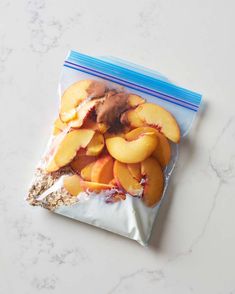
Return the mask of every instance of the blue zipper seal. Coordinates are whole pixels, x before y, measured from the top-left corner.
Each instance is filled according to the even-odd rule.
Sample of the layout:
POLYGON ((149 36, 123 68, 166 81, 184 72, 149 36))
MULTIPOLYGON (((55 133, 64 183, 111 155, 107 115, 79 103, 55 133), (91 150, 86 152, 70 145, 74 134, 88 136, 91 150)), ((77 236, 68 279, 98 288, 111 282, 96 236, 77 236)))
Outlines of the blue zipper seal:
POLYGON ((146 75, 128 68, 96 58, 77 52, 71 51, 65 61, 64 66, 75 70, 90 74, 127 87, 131 88, 156 97, 163 100, 183 107, 191 110, 197 112, 201 102, 202 95, 191 91, 154 77, 146 75))

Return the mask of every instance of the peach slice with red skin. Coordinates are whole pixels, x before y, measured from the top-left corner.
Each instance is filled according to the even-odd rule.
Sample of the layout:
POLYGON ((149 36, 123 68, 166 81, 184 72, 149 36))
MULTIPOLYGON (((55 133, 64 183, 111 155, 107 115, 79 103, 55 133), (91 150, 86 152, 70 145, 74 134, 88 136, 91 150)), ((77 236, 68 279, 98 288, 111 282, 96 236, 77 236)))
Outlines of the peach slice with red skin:
POLYGON ((49 150, 46 155, 44 159, 45 165, 45 171, 49 172, 53 172, 58 170, 60 167, 55 161, 55 155, 58 148, 58 147, 64 139, 66 135, 66 132, 60 132, 60 133, 53 137, 52 140, 49 150))
POLYGON ((107 139, 107 138, 120 137, 125 138, 125 135, 132 130, 131 129, 131 128, 127 126, 126 126, 120 130, 116 132, 107 132, 104 134, 104 138, 107 139))
POLYGON ((84 167, 81 171, 81 176, 84 180, 91 181, 91 177, 92 169, 95 163, 96 162, 92 162, 90 163, 84 167))
POLYGON ((125 190, 125 191, 133 196, 141 196, 143 191, 143 188, 141 184, 134 178, 133 177, 127 167, 127 165, 116 160, 114 164, 113 172, 114 174, 115 179, 119 187, 125 190))
POLYGON ((117 186, 117 183, 114 177, 109 183, 109 185, 117 186))
POLYGON ((162 134, 157 130, 151 127, 140 127, 134 129, 127 134, 125 135, 126 139, 131 140, 138 138, 141 134, 143 134, 147 132, 155 132, 157 136, 158 140, 158 142, 157 146, 152 155, 156 158, 162 167, 163 169, 169 163, 171 156, 171 148, 168 139, 162 134))
POLYGON ((128 97, 128 102, 129 106, 134 108, 135 107, 141 104, 145 103, 145 98, 144 100, 141 96, 134 94, 129 94, 128 97))
POLYGON ((103 123, 99 123, 93 120, 88 117, 84 123, 83 122, 82 128, 91 129, 95 131, 97 131, 103 134, 107 132, 106 131, 110 128, 109 127, 107 124, 103 123))
POLYGON ((157 139, 156 134, 152 133, 147 133, 140 136, 135 140, 131 141, 128 141, 121 137, 115 137, 107 138, 106 141, 106 145, 107 149, 111 156, 115 158, 117 160, 124 163, 137 163, 142 161, 151 155, 152 153, 155 149, 157 145, 157 139))
POLYGON ((155 128, 149 127, 138 127, 134 129, 125 134, 125 138, 129 141, 135 140, 142 135, 146 134, 147 133, 152 133, 157 135, 155 136, 157 136, 159 132, 155 128))
POLYGON ((105 190, 110 190, 115 188, 114 186, 107 184, 100 183, 96 182, 86 181, 81 181, 81 186, 85 192, 87 190, 92 192, 96 192, 98 193, 105 190))
POLYGON ((126 125, 132 127, 130 128, 140 127, 144 125, 143 121, 141 120, 135 111, 135 109, 132 109, 127 111, 122 114, 120 120, 122 124, 126 125))
POLYGON ((152 155, 157 159, 163 169, 167 166, 171 158, 171 148, 167 138, 162 134, 158 133, 158 143, 157 147, 154 151, 152 155))
POLYGON ((79 176, 77 175, 73 175, 71 176, 66 176, 63 181, 64 188, 73 196, 77 196, 79 193, 83 191, 82 187, 81 186, 81 180, 79 176))
POLYGON ((45 170, 49 173, 52 172, 57 171, 60 167, 56 164, 54 160, 52 159, 46 166, 45 170))
POLYGON ((86 167, 89 164, 93 162, 98 158, 94 156, 78 155, 80 156, 76 156, 76 158, 72 161, 70 165, 73 170, 77 173, 80 173, 82 169, 86 167))
POLYGON ((91 172, 91 181, 96 182, 107 184, 111 183, 110 182, 113 178, 113 158, 109 155, 105 155, 101 157, 95 162, 91 172))
POLYGON ((180 129, 175 118, 174 118, 172 114, 162 107, 158 105, 151 103, 145 103, 140 105, 136 108, 125 113, 124 118, 124 122, 125 120, 133 127, 140 127, 148 125, 153 127, 157 129, 163 133, 167 138, 176 143, 180 142, 180 129))
POLYGON ((53 127, 53 135, 57 135, 62 132, 61 130, 55 127, 53 127))
POLYGON ((133 163, 131 164, 127 164, 127 167, 133 178, 134 178, 138 181, 140 181, 142 176, 141 175, 141 168, 140 163, 133 163))
POLYGON ((104 135, 105 139, 116 137, 120 137, 125 138, 125 133, 121 131, 116 133, 112 133, 106 132, 104 135))
MULTIPOLYGON (((61 141, 58 145, 51 160, 58 166, 58 168, 62 167, 66 165, 71 162, 76 155, 77 151, 81 148, 85 148, 89 143, 94 135, 94 131, 90 130, 84 130, 86 129, 82 130, 74 130, 70 132, 66 133, 61 141)), ((49 162, 47 168, 46 168, 48 171, 48 166, 50 166, 52 162, 49 162)))
POLYGON ((85 148, 89 143, 94 135, 94 131, 90 130, 86 130, 85 129, 81 130, 74 130, 66 134, 63 140, 58 147, 58 148, 54 157, 55 162, 58 166, 62 167, 71 162, 76 155, 77 151, 81 148, 85 148))
POLYGON ((97 123, 97 127, 96 130, 103 134, 109 129, 109 126, 105 123, 97 123))
POLYGON ((150 157, 141 162, 141 172, 145 179, 143 198, 144 203, 148 206, 151 207, 158 203, 160 200, 162 196, 164 185, 164 179, 162 170, 160 165, 156 159, 152 157, 150 157))
POLYGON ((53 127, 53 135, 57 135, 58 134, 64 130, 66 128, 67 124, 61 121, 60 117, 58 117, 55 121, 53 127))
POLYGON ((80 106, 76 111, 76 118, 71 120, 69 124, 71 127, 76 128, 80 128, 88 117, 88 116, 95 107, 99 101, 101 99, 95 99, 86 102, 80 105, 80 106))
POLYGON ((62 121, 66 123, 68 123, 74 119, 78 118, 77 117, 77 113, 76 108, 73 108, 66 112, 60 113, 59 116, 61 120, 62 121))
POLYGON ((97 156, 102 152, 104 145, 104 138, 102 134, 97 132, 96 132, 91 140, 87 146, 86 151, 86 155, 91 156, 97 156))
POLYGON ((61 120, 65 122, 67 122, 75 118, 75 113, 73 110, 83 101, 90 96, 91 97, 101 97, 104 95, 106 87, 104 83, 98 81, 92 80, 86 79, 88 80, 82 80, 75 83, 68 87, 63 94, 61 99, 60 116, 61 120))
POLYGON ((85 156, 86 154, 87 149, 85 148, 81 148, 77 151, 76 158, 74 160, 78 159, 79 156, 85 156))
POLYGON ((85 156, 83 155, 92 156, 98 156, 102 151, 104 147, 104 139, 103 134, 96 132, 90 142, 87 146, 86 148, 80 148, 78 152, 77 151, 77 156, 85 156))

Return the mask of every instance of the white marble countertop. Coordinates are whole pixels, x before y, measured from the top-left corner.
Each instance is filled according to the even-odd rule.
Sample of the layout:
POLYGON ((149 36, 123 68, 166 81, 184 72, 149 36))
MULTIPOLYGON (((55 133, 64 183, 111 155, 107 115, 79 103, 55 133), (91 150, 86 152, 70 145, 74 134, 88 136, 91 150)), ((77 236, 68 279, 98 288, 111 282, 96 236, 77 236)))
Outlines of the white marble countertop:
POLYGON ((106 294, 150 294, 154 293, 169 294, 235 294, 235 123, 234 72, 235 65, 234 1, 204 0, 197 1, 179 0, 104 1, 78 0, 59 1, 31 0, 0 0, 0 87, 1 109, 0 132, 0 233, 0 293, 9 294, 63 293, 106 294), (71 48, 90 54, 112 55, 156 69, 183 86, 204 93, 204 105, 189 135, 182 143, 179 162, 171 180, 167 201, 163 205, 148 248, 142 247, 133 241, 112 234, 27 205, 24 198, 36 164, 42 153, 49 136, 51 123, 55 116, 58 103, 56 93, 58 79, 64 57, 71 48))

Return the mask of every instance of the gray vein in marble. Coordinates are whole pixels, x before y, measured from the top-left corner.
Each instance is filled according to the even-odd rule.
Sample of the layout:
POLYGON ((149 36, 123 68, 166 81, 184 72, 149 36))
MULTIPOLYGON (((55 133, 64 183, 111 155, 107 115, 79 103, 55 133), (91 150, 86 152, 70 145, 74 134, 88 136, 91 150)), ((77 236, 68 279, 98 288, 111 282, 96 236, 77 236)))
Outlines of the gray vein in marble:
MULTIPOLYGON (((65 265, 69 265, 76 266, 81 264, 89 259, 85 249, 75 246, 71 247, 70 249, 60 248, 51 237, 39 232, 31 232, 32 224, 32 220, 28 217, 24 216, 24 217, 11 220, 10 217, 7 221, 13 229, 12 233, 16 233, 18 242, 18 249, 14 258, 20 266, 20 272, 23 279, 28 269, 31 269, 47 262, 61 266, 65 265)), ((35 286, 42 287, 51 287, 49 282, 43 280, 35 280, 35 278, 32 282, 35 286)), ((56 279, 58 278, 54 276, 53 281, 56 279)))
POLYGON ((225 183, 235 176, 235 150, 233 147, 231 152, 229 149, 227 144, 227 146, 226 145, 227 150, 225 149, 223 143, 225 139, 226 143, 227 143, 228 139, 234 139, 234 142, 231 143, 235 145, 235 136, 233 136, 233 131, 235 134, 235 116, 231 116, 228 120, 224 127, 223 127, 216 140, 215 143, 211 149, 210 152, 208 165, 212 169, 216 176, 221 182, 225 183), (227 157, 229 154, 229 160, 226 160, 229 162, 224 162, 222 166, 217 160, 217 153, 218 151, 225 154, 227 157), (223 146, 220 146, 220 142, 222 142, 221 145, 223 146))
POLYGON ((162 280, 166 277, 165 276, 162 270, 154 270, 140 269, 136 271, 129 274, 124 275, 120 277, 118 282, 116 284, 111 290, 107 292, 107 294, 111 294, 118 293, 118 292, 125 282, 126 282, 133 279, 134 278, 139 278, 137 277, 141 275, 145 275, 145 276, 149 283, 150 282, 157 282, 162 280))
POLYGON ((139 18, 138 22, 136 26, 141 32, 141 35, 146 38, 147 37, 153 34, 156 34, 156 29, 154 30, 151 29, 159 24, 159 15, 158 11, 160 11, 161 10, 160 1, 153 1, 151 2, 146 4, 144 8, 139 14, 139 18))
POLYGON ((56 283, 58 279, 53 275, 49 277, 48 276, 43 278, 38 278, 38 277, 33 279, 31 283, 32 286, 38 290, 54 290, 56 287, 56 283))
POLYGON ((55 263, 59 265, 65 264, 69 264, 73 266, 75 266, 79 264, 79 263, 88 259, 88 258, 85 252, 78 248, 72 248, 74 249, 64 250, 63 251, 52 255, 52 256, 50 260, 53 263, 55 263))
POLYGON ((230 117, 222 129, 217 138, 215 141, 215 143, 211 149, 210 153, 209 158, 208 166, 211 168, 218 180, 218 185, 216 190, 212 198, 213 199, 209 210, 203 226, 201 230, 197 236, 196 236, 187 250, 178 253, 167 261, 166 265, 169 263, 174 261, 181 257, 191 254, 194 248, 201 240, 205 234, 207 229, 213 213, 216 207, 216 203, 223 184, 226 184, 227 175, 231 174, 233 167, 230 167, 226 169, 221 170, 221 169, 217 167, 212 158, 212 153, 216 148, 220 141, 226 133, 235 120, 235 116, 231 117, 230 117))
POLYGON ((209 165, 210 167, 213 171, 217 177, 220 181, 223 181, 222 177, 219 170, 217 168, 214 164, 211 158, 211 156, 209 156, 209 165))
POLYGON ((5 67, 5 64, 11 53, 12 53, 13 49, 9 47, 4 45, 4 38, 2 38, 4 37, 0 38, 0 45, 1 43, 0 52, 0 73, 4 71, 5 67))
POLYGON ((214 144, 212 148, 212 150, 215 148, 221 138, 228 128, 235 118, 235 116, 231 116, 226 123, 222 129, 217 137, 217 139, 216 139, 214 144))
POLYGON ((177 259, 187 255, 191 254, 194 248, 201 240, 205 234, 210 221, 213 213, 215 209, 217 200, 218 197, 222 186, 222 182, 220 181, 216 190, 213 196, 213 200, 209 211, 203 226, 201 230, 198 235, 194 238, 191 244, 188 248, 187 250, 180 252, 175 255, 171 258, 169 258, 166 264, 170 263, 177 260, 177 259))
POLYGON ((53 48, 57 47, 60 39, 65 31, 68 29, 69 25, 74 22, 80 19, 81 14, 75 14, 72 18, 71 16, 64 21, 57 19, 45 17, 46 6, 46 2, 42 0, 38 1, 33 1, 29 0, 27 4, 30 19, 29 24, 31 35, 30 46, 33 52, 39 53, 41 54, 46 53, 53 48))

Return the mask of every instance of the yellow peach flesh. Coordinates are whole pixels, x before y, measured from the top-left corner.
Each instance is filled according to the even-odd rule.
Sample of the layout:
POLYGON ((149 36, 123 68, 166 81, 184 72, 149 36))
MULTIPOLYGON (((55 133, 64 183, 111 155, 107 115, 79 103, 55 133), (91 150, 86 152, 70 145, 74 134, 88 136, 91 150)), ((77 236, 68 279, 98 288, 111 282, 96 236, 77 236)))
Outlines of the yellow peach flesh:
POLYGON ((84 180, 91 181, 92 167, 93 169, 94 163, 95 162, 92 162, 90 163, 84 167, 81 171, 81 176, 84 180))
POLYGON ((96 162, 95 162, 91 172, 91 181, 96 182, 107 184, 113 179, 113 160, 111 156, 107 155, 100 157, 96 162))
MULTIPOLYGON (((134 110, 133 111, 138 118, 135 123, 135 119, 129 123, 135 127, 139 127, 139 120, 141 120, 143 124, 153 126, 161 131, 167 138, 176 143, 180 142, 180 129, 175 119, 172 114, 162 107, 158 105, 151 103, 145 103, 140 105, 134 110)), ((131 116, 130 119, 132 120, 131 116)))
POLYGON ((144 188, 143 200, 146 205, 150 207, 153 206, 159 202, 162 196, 163 191, 164 183, 163 173, 160 165, 156 159, 152 157, 145 159, 141 164, 141 171, 142 175, 146 178, 146 180, 144 188))
POLYGON ((121 137, 115 137, 107 138, 106 141, 106 146, 108 150, 108 151, 112 156, 113 157, 119 161, 125 163, 137 163, 142 161, 151 155, 152 153, 155 149, 157 145, 157 138, 155 134, 151 133, 147 134, 144 134, 137 139, 132 141, 128 141, 121 137))
POLYGON ((77 151, 81 148, 85 148, 91 140, 95 132, 91 130, 87 130, 83 129, 85 130, 74 130, 64 135, 63 139, 62 140, 59 144, 56 150, 52 159, 58 167, 62 167, 71 162, 72 160, 76 155, 77 151))
POLYGON ((81 181, 80 177, 76 175, 71 175, 73 176, 66 176, 63 181, 64 188, 73 196, 77 196, 79 193, 83 191, 83 190, 80 183, 81 181))
POLYGON ((87 148, 86 155, 91 156, 98 156, 101 152, 103 150, 104 144, 104 138, 102 134, 97 132, 96 132, 93 137, 89 144, 88 143, 86 150, 87 148))
POLYGON ((139 182, 134 178, 133 177, 127 167, 127 165, 116 160, 114 164, 113 172, 114 174, 115 179, 118 185, 122 188, 128 193, 134 196, 139 196, 142 194, 143 190, 143 188, 139 182))

